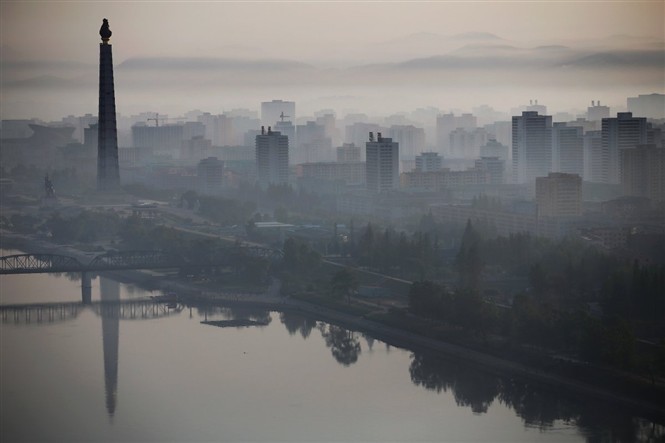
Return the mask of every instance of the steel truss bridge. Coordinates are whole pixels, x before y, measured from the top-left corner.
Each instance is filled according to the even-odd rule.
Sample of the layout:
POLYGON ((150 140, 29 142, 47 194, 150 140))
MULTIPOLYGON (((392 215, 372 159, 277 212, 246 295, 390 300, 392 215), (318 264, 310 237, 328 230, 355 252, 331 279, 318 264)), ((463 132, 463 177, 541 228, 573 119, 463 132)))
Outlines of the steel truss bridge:
POLYGON ((75 319, 85 309, 90 309, 98 316, 108 318, 116 318, 122 320, 144 320, 160 318, 179 314, 184 309, 184 305, 177 303, 173 304, 156 301, 152 299, 136 299, 138 300, 100 301, 84 304, 77 302, 6 305, 0 306, 0 317, 3 323, 28 324, 34 323, 45 324, 61 322, 75 319))
POLYGON ((241 259, 249 257, 264 258, 274 262, 282 259, 283 253, 278 250, 256 246, 235 246, 223 249, 221 253, 203 259, 191 260, 161 251, 128 251, 112 252, 96 256, 87 263, 82 263, 76 258, 64 255, 44 253, 20 254, 0 257, 0 274, 60 273, 69 272, 96 272, 120 270, 143 269, 203 267, 231 265, 241 259))

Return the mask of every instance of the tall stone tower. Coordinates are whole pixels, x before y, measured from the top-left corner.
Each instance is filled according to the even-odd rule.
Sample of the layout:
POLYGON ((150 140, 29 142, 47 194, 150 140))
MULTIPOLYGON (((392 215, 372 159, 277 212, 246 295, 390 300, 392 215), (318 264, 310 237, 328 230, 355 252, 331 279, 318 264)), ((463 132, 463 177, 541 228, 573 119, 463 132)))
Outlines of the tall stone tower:
POLYGON ((98 143, 98 156, 97 187, 98 191, 110 191, 119 189, 120 183, 119 174, 118 151, 115 105, 112 54, 112 46, 108 43, 112 34, 107 19, 103 19, 103 23, 99 31, 102 41, 100 48, 99 88, 98 143))

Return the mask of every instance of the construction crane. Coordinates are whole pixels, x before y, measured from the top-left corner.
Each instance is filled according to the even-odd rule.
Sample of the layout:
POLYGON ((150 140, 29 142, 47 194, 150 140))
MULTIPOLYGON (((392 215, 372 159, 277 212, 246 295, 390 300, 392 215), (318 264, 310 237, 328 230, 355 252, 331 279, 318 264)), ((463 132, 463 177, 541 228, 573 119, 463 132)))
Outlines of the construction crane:
POLYGON ((290 116, 284 114, 283 110, 279 116, 281 120, 281 122, 284 122, 284 118, 289 118, 290 116))
POLYGON ((162 117, 160 118, 158 113, 156 113, 155 116, 155 118, 148 118, 147 121, 155 121, 155 126, 158 127, 159 127, 159 122, 162 121, 173 120, 172 118, 164 117, 162 117))
POLYGON ((155 118, 148 118, 147 121, 155 121, 155 124, 157 128, 159 125, 159 115, 157 112, 155 115, 155 118))

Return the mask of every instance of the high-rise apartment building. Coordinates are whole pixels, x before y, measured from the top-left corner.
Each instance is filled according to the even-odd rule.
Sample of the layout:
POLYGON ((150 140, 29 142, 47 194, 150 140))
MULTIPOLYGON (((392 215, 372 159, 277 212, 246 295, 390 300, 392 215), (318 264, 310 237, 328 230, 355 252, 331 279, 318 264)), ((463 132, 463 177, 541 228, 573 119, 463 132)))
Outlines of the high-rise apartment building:
POLYGON ((552 165, 552 116, 541 115, 533 111, 524 111, 521 116, 512 116, 512 147, 513 179, 515 183, 524 183, 533 181, 538 177, 546 176, 551 171, 552 165))
POLYGON ((223 186, 224 168, 224 162, 215 157, 208 157, 200 161, 197 166, 197 175, 199 186, 199 191, 203 194, 210 195, 214 195, 220 192, 223 186))
POLYGON ((469 130, 475 129, 477 126, 477 118, 471 114, 463 114, 460 116, 456 116, 452 113, 447 114, 442 114, 437 116, 436 125, 436 134, 437 146, 440 152, 446 157, 450 156, 450 133, 458 128, 469 130))
POLYGON ((526 106, 526 111, 531 112, 536 112, 540 114, 541 115, 546 115, 547 113, 547 107, 544 105, 539 104, 537 99, 533 100, 530 100, 530 102, 528 106, 526 106))
POLYGON ((569 126, 565 123, 554 123, 552 130, 552 171, 574 174, 583 175, 584 171, 584 147, 583 128, 578 126, 569 126))
POLYGON ((262 126, 261 134, 257 135, 255 139, 256 166, 259 184, 265 189, 271 184, 287 184, 289 180, 289 141, 287 136, 283 135, 279 132, 273 132, 269 126, 267 132, 262 126))
POLYGON ((500 184, 504 183, 505 160, 495 156, 493 157, 482 157, 479 159, 475 160, 474 164, 475 168, 487 171, 489 177, 488 179, 490 184, 500 184))
POLYGON ((131 127, 132 145, 137 148, 149 149, 157 155, 166 155, 175 158, 179 157, 182 147, 186 145, 188 141, 197 138, 204 138, 206 133, 206 127, 202 121, 188 122, 155 126, 150 126, 143 123, 139 123, 131 127))
POLYGON ((475 159, 479 157, 480 147, 486 144, 490 138, 490 134, 483 128, 476 128, 471 130, 461 128, 457 128, 450 133, 450 145, 449 154, 450 158, 458 158, 475 159))
POLYGON ((374 192, 380 192, 398 188, 399 184, 399 144, 390 138, 382 138, 381 133, 377 133, 377 138, 375 141, 372 133, 370 131, 369 140, 366 144, 366 179, 367 189, 374 192))
POLYGON ((438 171, 442 169, 442 157, 436 152, 424 152, 417 156, 416 155, 415 164, 415 170, 425 172, 438 171))
POLYGON ((586 131, 583 137, 583 154, 584 170, 583 177, 585 181, 600 183, 607 183, 609 179, 607 175, 608 170, 602 166, 607 165, 608 161, 602 148, 602 138, 601 131, 586 131))
POLYGON ((335 114, 331 112, 326 112, 322 114, 317 116, 316 121, 317 124, 324 126, 325 130, 325 136, 331 139, 333 145, 337 145, 342 141, 341 135, 341 131, 337 127, 335 114))
POLYGON ((423 128, 419 128, 412 125, 392 125, 388 131, 392 140, 399 144, 400 148, 400 160, 414 160, 416 156, 425 150, 425 132, 423 128))
MULTIPOLYGON (((370 132, 375 133, 387 131, 387 129, 378 124, 362 122, 355 122, 345 127, 345 142, 354 144, 360 147, 364 146, 367 140, 367 134, 370 132)), ((364 158, 364 150, 361 151, 361 162, 364 158)))
POLYGON ((81 143, 83 142, 83 133, 84 129, 88 127, 92 124, 96 124, 98 120, 98 117, 88 113, 83 116, 76 116, 70 115, 61 119, 62 125, 68 126, 76 128, 72 136, 81 143))
POLYGON ((295 102, 278 100, 273 100, 269 102, 261 102, 261 121, 263 125, 274 127, 276 122, 286 119, 293 119, 290 121, 295 121, 295 102))
POLYGON ((546 177, 540 177, 536 178, 536 200, 538 207, 538 217, 576 217, 581 215, 582 187, 582 180, 580 176, 576 174, 557 173, 549 173, 546 177))
POLYGON ((204 126, 205 138, 211 141, 213 146, 233 146, 235 143, 235 138, 233 120, 232 118, 225 115, 213 115, 209 113, 203 113, 197 117, 197 121, 202 123, 204 126))
POLYGON ((293 158, 292 163, 304 163, 324 161, 330 161, 335 158, 335 154, 332 149, 332 142, 330 138, 326 136, 325 126, 312 121, 307 121, 305 125, 296 125, 296 140, 293 152, 293 158))
MULTIPOLYGON (((283 135, 287 136, 290 142, 291 148, 295 147, 296 141, 296 128, 290 120, 281 120, 277 122, 273 127, 275 131, 279 132, 283 135)), ((292 152, 290 157, 291 162, 295 163, 294 153, 292 152)))
POLYGON ((142 122, 131 127, 132 146, 142 148, 150 148, 158 152, 174 151, 180 148, 184 139, 185 141, 184 130, 184 126, 180 124, 173 124, 157 126, 149 126, 142 122))
POLYGON ((637 116, 655 119, 665 119, 665 95, 663 94, 654 93, 652 94, 639 95, 636 97, 631 97, 627 98, 627 110, 637 116))
POLYGON ((610 118, 610 108, 607 106, 601 106, 600 101, 592 101, 592 105, 587 108, 587 121, 593 121, 600 122, 604 118, 610 118))
POLYGON ((620 150, 634 148, 639 145, 647 144, 647 125, 646 118, 642 117, 633 117, 632 113, 628 112, 624 113, 618 113, 616 118, 606 118, 602 120, 602 127, 601 131, 602 143, 603 177, 606 177, 606 183, 616 184, 620 183, 620 150))
POLYGON ((654 202, 660 202, 665 200, 665 148, 652 144, 640 145, 634 148, 620 150, 621 174, 621 183, 624 195, 646 197, 650 199, 654 202))
POLYGON ((346 162, 361 162, 361 148, 352 143, 345 143, 336 149, 337 153, 337 162, 343 163, 346 162))
POLYGON ((480 147, 480 157, 497 157, 507 162, 509 161, 510 157, 510 148, 507 146, 497 141, 496 139, 490 138, 485 144, 480 147))

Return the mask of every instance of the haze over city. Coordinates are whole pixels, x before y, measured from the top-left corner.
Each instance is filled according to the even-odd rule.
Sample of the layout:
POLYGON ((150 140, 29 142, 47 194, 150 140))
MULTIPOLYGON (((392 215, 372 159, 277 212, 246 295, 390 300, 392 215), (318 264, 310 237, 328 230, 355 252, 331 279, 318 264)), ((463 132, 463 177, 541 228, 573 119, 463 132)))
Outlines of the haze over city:
POLYGON ((484 103, 504 112, 535 97, 555 111, 583 110, 594 97, 617 109, 625 108, 625 97, 648 92, 663 92, 663 2, 647 2, 340 2, 196 2, 190 3, 148 2, 140 3, 2 2, 0 22, 1 118, 55 118, 63 113, 76 114, 95 110, 95 27, 88 26, 103 15, 113 22, 118 110, 124 115, 150 110, 176 115, 197 108, 216 113, 238 107, 253 108, 260 102, 279 96, 298 101, 300 115, 330 107, 339 113, 354 112, 385 114, 432 106, 445 110, 469 110, 484 103))
POLYGON ((659 442, 665 439, 665 1, 283 1, 101 2, 0 0, 0 441, 226 441, 659 442))

